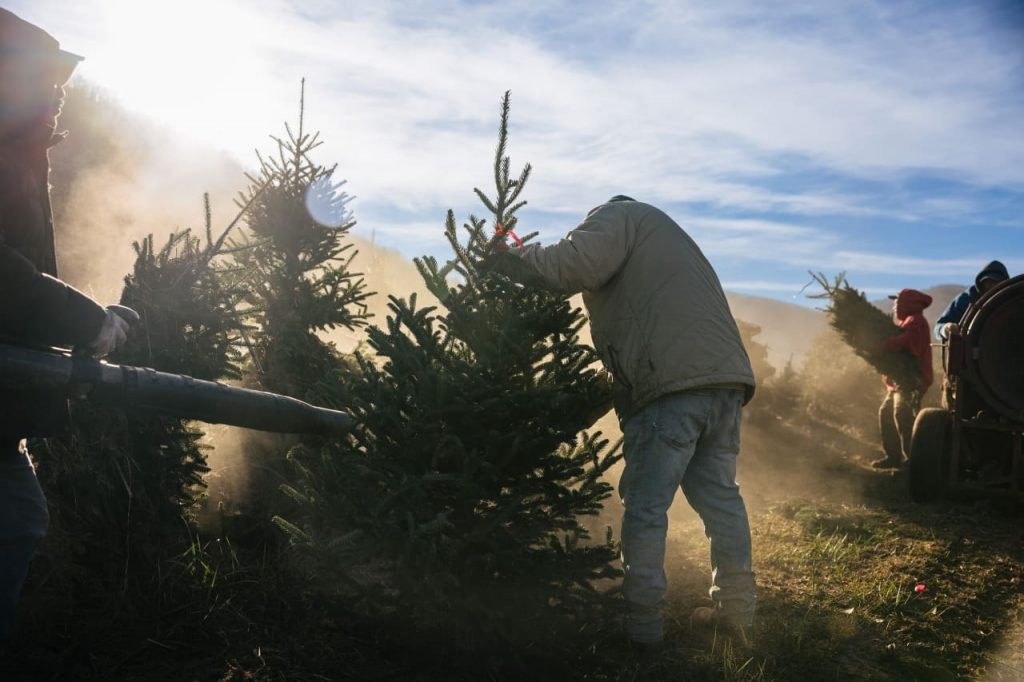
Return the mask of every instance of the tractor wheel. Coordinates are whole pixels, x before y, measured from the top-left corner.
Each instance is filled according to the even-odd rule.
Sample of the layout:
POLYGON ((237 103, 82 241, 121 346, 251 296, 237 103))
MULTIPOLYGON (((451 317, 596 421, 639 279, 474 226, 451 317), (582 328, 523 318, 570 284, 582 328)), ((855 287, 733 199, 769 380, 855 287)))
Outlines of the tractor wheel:
POLYGON ((951 418, 947 411, 936 408, 925 408, 919 413, 914 424, 908 472, 910 495, 914 502, 923 503, 938 501, 947 497, 950 455, 948 448, 950 444, 951 418))

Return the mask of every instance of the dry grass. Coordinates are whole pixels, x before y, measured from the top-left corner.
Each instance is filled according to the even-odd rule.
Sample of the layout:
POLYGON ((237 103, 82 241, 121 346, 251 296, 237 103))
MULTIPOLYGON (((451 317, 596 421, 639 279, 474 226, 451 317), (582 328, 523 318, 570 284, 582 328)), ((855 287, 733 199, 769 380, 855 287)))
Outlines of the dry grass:
POLYGON ((289 579, 280 557, 240 557, 215 546, 181 556, 179 575, 164 576, 150 604, 111 599, 106 609, 77 597, 65 622, 27 623, 26 635, 13 680, 180 680, 241 681, 569 679, 604 680, 1024 680, 1024 528, 1018 515, 984 505, 920 507, 906 503, 902 477, 871 471, 864 464, 872 445, 840 431, 783 423, 748 429, 741 478, 748 493, 759 588, 759 617, 753 649, 744 649, 722 634, 692 629, 687 620, 693 608, 706 603, 708 549, 699 520, 681 505, 673 511, 668 557, 667 648, 656 661, 639 661, 623 642, 614 613, 604 623, 583 623, 572 640, 551 641, 546 650, 461 651, 452 642, 420 640, 396 612, 388 620, 368 620, 309 596, 304 586, 289 579), (804 498, 794 498, 797 480, 804 498), (786 449, 768 447, 777 440, 786 449))
POLYGON ((1024 648, 1021 589, 1024 572, 1024 535, 1019 520, 990 510, 919 508, 894 500, 884 507, 817 501, 788 501, 751 515, 759 585, 760 611, 755 644, 751 652, 742 655, 726 640, 687 628, 686 615, 701 602, 706 583, 706 542, 696 519, 678 521, 672 533, 669 612, 671 648, 652 679, 833 680, 861 679, 880 680, 1024 679, 1024 648))

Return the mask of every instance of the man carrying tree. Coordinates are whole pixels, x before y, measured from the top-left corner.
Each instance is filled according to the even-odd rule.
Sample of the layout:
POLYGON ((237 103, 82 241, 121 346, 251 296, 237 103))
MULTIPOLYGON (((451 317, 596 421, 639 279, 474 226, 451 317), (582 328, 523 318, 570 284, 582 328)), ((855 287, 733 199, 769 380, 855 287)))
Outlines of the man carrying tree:
POLYGON ((618 488, 625 508, 621 534, 628 638, 642 650, 657 649, 663 640, 662 606, 667 587, 664 560, 669 508, 679 487, 703 521, 710 541, 714 608, 702 607, 693 614, 692 622, 709 625, 721 623, 745 643, 755 613, 755 582, 751 564, 751 542, 747 512, 735 480, 742 409, 753 395, 755 384, 752 368, 716 273, 695 242, 667 215, 655 207, 620 195, 591 210, 585 220, 556 245, 527 245, 515 253, 506 251, 499 234, 498 251, 488 260, 492 268, 524 282, 531 281, 569 295, 581 292, 590 320, 594 345, 613 379, 614 406, 623 429, 625 468, 618 488))
POLYGON ((918 362, 918 383, 914 385, 900 385, 888 376, 882 376, 888 392, 879 410, 879 425, 884 457, 871 463, 876 468, 900 468, 909 458, 913 427, 924 393, 933 381, 932 356, 929 335, 929 325, 922 312, 932 303, 931 295, 912 289, 902 289, 897 296, 889 296, 893 301, 893 315, 897 325, 902 329, 901 333, 886 340, 881 346, 884 353, 909 352, 918 362))
MULTIPOLYGON (((127 323, 85 295, 57 279, 52 220, 48 190, 48 149, 63 137, 55 132, 65 84, 80 58, 59 49, 58 42, 41 29, 0 8, 0 338, 22 344, 75 346, 99 358, 109 353, 126 339, 127 323)), ((0 661, 12 631, 15 605, 32 556, 49 523, 46 502, 27 452, 24 438, 50 436, 62 428, 67 409, 63 401, 5 387, 0 395, 0 661)))

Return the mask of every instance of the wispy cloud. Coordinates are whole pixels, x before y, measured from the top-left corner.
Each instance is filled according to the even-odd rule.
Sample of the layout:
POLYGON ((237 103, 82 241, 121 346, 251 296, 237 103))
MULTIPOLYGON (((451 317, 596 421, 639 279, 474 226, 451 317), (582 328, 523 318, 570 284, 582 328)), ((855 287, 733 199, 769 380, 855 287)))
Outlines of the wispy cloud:
MULTIPOLYGON (((970 237, 925 248, 924 224, 1022 223, 1017 211, 992 215, 987 188, 997 188, 1019 205, 1024 191, 1024 38, 1019 27, 1001 20, 997 3, 929 3, 849 0, 827 3, 568 2, 378 2, 344 6, 324 0, 298 4, 284 0, 183 0, 154 14, 101 0, 82 0, 68 13, 62 3, 17 1, 13 5, 89 56, 81 74, 112 88, 131 105, 233 152, 245 161, 284 120, 295 120, 299 77, 307 77, 307 123, 324 131, 323 160, 337 161, 354 194, 360 224, 407 253, 443 252, 443 207, 478 211, 470 188, 487 184, 499 96, 513 90, 513 161, 534 163, 527 218, 536 220, 544 240, 561 236, 587 208, 620 191, 664 206, 699 235, 707 251, 735 273, 768 261, 787 268, 849 269, 872 274, 898 268, 910 276, 940 276, 977 267, 968 255, 996 249, 995 237, 970 237), (140 25, 125 39, 125 13, 140 25)), ((1024 237, 1003 244, 1011 259, 1024 252, 1024 237)))
MULTIPOLYGON (((910 276, 947 277, 952 273, 960 274, 964 281, 973 282, 974 276, 984 264, 992 259, 986 254, 977 254, 969 257, 953 258, 930 258, 888 255, 875 252, 849 251, 838 251, 831 262, 834 269, 873 273, 900 273, 910 276)), ((1003 258, 1005 264, 1016 272, 1024 266, 1024 259, 1015 257, 1010 259, 1003 258)))

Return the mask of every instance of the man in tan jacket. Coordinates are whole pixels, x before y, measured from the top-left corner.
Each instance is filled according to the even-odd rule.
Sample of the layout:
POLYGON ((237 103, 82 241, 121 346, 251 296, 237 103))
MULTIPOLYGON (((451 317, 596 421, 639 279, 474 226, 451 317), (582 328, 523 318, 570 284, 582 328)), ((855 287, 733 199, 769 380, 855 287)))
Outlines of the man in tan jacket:
POLYGON ((528 245, 517 252, 498 253, 488 261, 493 268, 521 280, 532 280, 570 296, 581 291, 590 321, 594 345, 614 381, 614 405, 623 430, 625 467, 618 487, 625 508, 621 534, 628 637, 642 648, 659 647, 663 638, 661 609, 667 586, 664 562, 668 510, 679 487, 702 519, 711 545, 713 608, 697 609, 693 621, 721 622, 744 638, 755 613, 755 590, 748 517, 735 478, 742 408, 755 392, 752 368, 716 273, 695 242, 669 216, 653 206, 620 195, 591 210, 584 221, 559 242, 550 246, 528 245))

